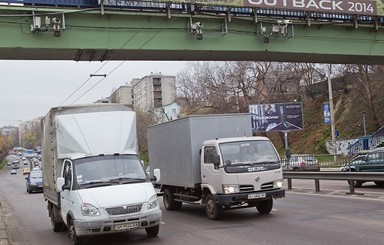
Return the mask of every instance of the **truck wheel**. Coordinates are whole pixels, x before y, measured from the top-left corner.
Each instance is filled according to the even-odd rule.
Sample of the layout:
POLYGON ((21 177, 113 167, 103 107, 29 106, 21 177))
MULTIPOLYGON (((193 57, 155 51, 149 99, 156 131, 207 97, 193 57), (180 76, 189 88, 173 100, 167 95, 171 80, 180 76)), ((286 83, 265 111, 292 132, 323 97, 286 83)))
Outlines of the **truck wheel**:
POLYGON ((71 218, 68 223, 69 223, 69 227, 68 231, 69 239, 73 240, 72 241, 72 244, 75 245, 82 245, 84 240, 84 238, 82 237, 77 236, 76 233, 73 221, 71 218))
POLYGON ((163 197, 163 201, 164 205, 167 210, 179 210, 181 208, 182 204, 182 202, 175 201, 174 198, 173 191, 170 189, 168 188, 164 190, 163 197))
POLYGON ((148 237, 156 237, 158 234, 159 230, 159 226, 153 226, 155 227, 150 227, 145 229, 148 237))
POLYGON ((220 218, 221 214, 222 211, 220 206, 216 203, 212 195, 213 194, 209 194, 206 198, 205 209, 207 217, 212 220, 216 220, 220 218))
POLYGON ((271 212, 273 205, 273 200, 271 197, 270 199, 263 201, 257 204, 256 207, 259 213, 262 214, 269 214, 271 212))
POLYGON ((55 217, 55 213, 56 213, 54 209, 55 209, 54 205, 50 210, 49 213, 50 211, 51 224, 54 232, 59 232, 64 230, 64 227, 66 227, 64 223, 62 222, 57 222, 55 217))

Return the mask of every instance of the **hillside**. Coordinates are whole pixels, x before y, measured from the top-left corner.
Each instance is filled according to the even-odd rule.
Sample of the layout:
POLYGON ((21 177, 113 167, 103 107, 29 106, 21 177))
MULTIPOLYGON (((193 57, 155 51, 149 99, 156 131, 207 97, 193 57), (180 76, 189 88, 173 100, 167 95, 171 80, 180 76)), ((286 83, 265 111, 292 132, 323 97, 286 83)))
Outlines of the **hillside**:
MULTIPOLYGON (((335 112, 335 127, 340 133, 339 140, 344 140, 358 138, 364 136, 363 119, 363 115, 365 112, 367 135, 371 135, 384 125, 384 113, 382 113, 382 107, 384 104, 384 98, 381 91, 384 91, 384 82, 379 79, 372 81, 369 85, 372 92, 370 97, 367 94, 366 84, 359 83, 355 78, 348 79, 344 78, 332 81, 334 106, 335 112), (369 101, 373 101, 371 110, 369 101)), ((306 92, 305 96, 302 96, 304 125, 304 130, 297 131, 293 131, 288 134, 289 143, 292 153, 328 154, 325 147, 325 142, 331 140, 331 125, 324 125, 322 107, 324 102, 328 101, 328 90, 326 82, 314 85, 310 92, 306 92)), ((283 134, 276 133, 267 133, 267 136, 271 138, 278 148, 280 152, 284 152, 284 147, 283 134)))

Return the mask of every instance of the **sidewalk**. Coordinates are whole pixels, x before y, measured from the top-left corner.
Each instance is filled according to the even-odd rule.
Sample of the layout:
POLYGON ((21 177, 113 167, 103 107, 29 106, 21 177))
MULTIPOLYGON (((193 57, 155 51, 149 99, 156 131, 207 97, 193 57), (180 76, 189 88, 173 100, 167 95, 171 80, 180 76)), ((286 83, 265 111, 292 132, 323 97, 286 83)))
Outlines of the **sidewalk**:
MULTIPOLYGON (((9 245, 8 240, 7 234, 6 231, 6 227, 4 222, 5 218, 3 212, 3 208, 1 200, 0 201, 0 245, 9 245)), ((0 173, 2 170, 4 169, 0 169, 0 173)))
POLYGON ((4 216, 2 211, 3 211, 2 203, 0 201, 0 245, 9 245, 8 240, 8 238, 6 232, 6 227, 4 221, 4 216))

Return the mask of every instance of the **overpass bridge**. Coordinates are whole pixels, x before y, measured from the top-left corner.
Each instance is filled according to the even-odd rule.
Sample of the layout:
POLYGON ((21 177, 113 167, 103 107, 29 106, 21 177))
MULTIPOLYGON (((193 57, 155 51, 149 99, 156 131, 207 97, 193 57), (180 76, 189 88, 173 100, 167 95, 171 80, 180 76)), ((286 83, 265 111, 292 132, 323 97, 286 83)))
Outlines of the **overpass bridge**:
POLYGON ((211 1, 205 0, 172 2, 167 0, 161 1, 87 0, 0 0, 0 59, 25 60, 64 60, 87 61, 122 60, 164 60, 251 61, 274 61, 297 62, 384 64, 384 5, 381 0, 350 0, 346 1, 326 0, 243 0, 211 1), (277 4, 293 2, 295 6, 281 6, 277 4))

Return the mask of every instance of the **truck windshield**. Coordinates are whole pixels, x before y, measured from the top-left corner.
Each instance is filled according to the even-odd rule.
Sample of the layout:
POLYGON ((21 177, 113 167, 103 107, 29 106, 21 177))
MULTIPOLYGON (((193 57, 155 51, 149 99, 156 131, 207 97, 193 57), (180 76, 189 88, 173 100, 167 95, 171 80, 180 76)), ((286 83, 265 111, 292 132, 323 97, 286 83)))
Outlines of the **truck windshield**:
POLYGON ((133 155, 114 155, 112 156, 99 156, 80 159, 74 161, 74 170, 75 178, 79 186, 93 187, 92 185, 102 185, 123 184, 141 182, 147 181, 146 176, 142 166, 138 158, 133 155))
POLYGON ((272 163, 275 164, 279 162, 279 158, 271 142, 262 140, 253 141, 244 141, 225 143, 220 143, 220 149, 222 156, 223 162, 226 166, 231 165, 241 165, 248 164, 252 165, 272 163))

